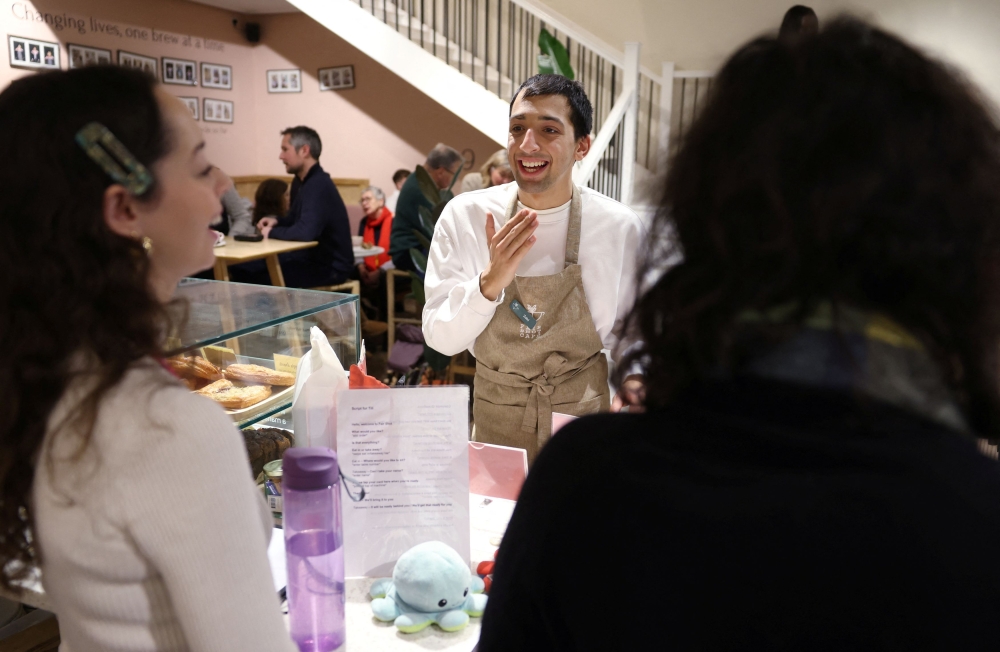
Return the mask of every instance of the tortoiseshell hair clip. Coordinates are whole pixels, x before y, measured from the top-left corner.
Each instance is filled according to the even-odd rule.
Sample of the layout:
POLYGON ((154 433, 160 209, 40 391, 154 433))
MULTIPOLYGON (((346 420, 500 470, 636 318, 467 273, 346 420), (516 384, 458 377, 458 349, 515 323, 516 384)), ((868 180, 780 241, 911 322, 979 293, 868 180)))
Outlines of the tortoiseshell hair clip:
POLYGON ((88 156, 94 161, 116 182, 124 186, 131 195, 140 196, 146 192, 152 184, 153 177, 146 167, 134 157, 128 149, 103 125, 97 122, 91 122, 77 132, 75 139, 88 156))

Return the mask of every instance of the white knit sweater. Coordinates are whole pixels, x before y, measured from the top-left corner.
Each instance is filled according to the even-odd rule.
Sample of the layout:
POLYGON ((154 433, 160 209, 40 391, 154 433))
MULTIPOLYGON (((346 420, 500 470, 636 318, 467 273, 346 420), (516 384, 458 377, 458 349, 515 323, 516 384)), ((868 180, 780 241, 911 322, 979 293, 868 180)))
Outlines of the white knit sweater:
MULTIPOLYGON (((209 400, 192 394, 154 362, 147 359, 132 369, 101 403, 92 439, 79 461, 70 460, 77 439, 71 436, 52 437, 52 427, 37 463, 33 491, 35 535, 42 556, 42 583, 59 620, 63 652, 122 651, 241 650, 293 651, 273 587, 266 554, 272 520, 252 480, 243 439, 223 410, 209 400), (53 465, 46 462, 49 449, 53 454, 53 465)), ((78 386, 62 399, 49 425, 54 426, 77 400, 82 389, 78 386)))

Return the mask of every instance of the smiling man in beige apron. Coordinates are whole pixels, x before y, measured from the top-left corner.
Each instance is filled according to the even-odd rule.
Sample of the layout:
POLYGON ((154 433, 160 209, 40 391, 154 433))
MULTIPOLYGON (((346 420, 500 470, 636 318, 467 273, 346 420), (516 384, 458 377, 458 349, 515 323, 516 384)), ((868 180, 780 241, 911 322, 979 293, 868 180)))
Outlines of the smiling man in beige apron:
MULTIPOLYGON (((523 83, 511 103, 508 156, 516 182, 458 196, 447 205, 437 224, 428 261, 423 329, 428 345, 450 355, 468 348, 477 358, 474 404, 476 440, 526 449, 531 461, 551 435, 552 412, 580 416, 610 409, 607 352, 618 352, 623 321, 634 301, 635 263, 640 247, 641 225, 633 211, 593 190, 572 184, 573 165, 587 155, 591 144, 592 108, 580 84, 555 75, 538 75, 523 83)), ((635 379, 628 388, 631 403, 641 382, 635 379)))

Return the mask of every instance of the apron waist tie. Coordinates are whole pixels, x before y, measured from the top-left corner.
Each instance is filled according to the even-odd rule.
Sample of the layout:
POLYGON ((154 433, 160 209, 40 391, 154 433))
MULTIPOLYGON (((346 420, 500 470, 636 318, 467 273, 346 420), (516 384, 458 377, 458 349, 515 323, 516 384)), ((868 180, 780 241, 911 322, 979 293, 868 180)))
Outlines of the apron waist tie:
POLYGON ((515 388, 530 388, 521 427, 524 432, 537 432, 539 448, 551 437, 552 411, 551 397, 556 387, 594 365, 604 355, 599 351, 582 362, 579 367, 566 369, 568 360, 560 353, 550 353, 543 366, 543 373, 531 380, 517 374, 500 372, 489 368, 481 363, 477 363, 477 375, 494 384, 515 388))

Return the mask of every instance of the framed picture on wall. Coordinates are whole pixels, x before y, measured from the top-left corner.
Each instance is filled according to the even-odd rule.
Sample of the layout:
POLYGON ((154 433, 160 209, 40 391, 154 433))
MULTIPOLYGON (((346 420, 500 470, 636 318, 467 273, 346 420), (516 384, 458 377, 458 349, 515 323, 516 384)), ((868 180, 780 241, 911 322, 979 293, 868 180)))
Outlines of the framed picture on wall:
POLYGON ((194 119, 198 120, 200 119, 199 110, 199 98, 195 97, 185 97, 181 96, 179 98, 188 108, 191 112, 194 119))
POLYGON ((203 107, 202 120, 206 122, 233 123, 234 119, 234 103, 231 101, 204 98, 203 103, 203 107))
POLYGON ((232 90, 232 66, 202 62, 201 65, 201 85, 206 88, 214 88, 232 90))
POLYGON ((354 88, 354 73, 352 64, 344 66, 320 69, 318 71, 320 91, 333 90, 341 90, 354 88))
POLYGON ((162 59, 163 73, 162 79, 164 83, 181 85, 198 86, 198 81, 197 64, 193 61, 163 57, 162 59))
POLYGON ((297 69, 290 69, 286 70, 267 70, 267 88, 269 93, 297 93, 302 91, 301 74, 301 70, 297 69))
POLYGON ((112 61, 112 54, 111 50, 73 44, 67 44, 68 56, 68 64, 71 69, 92 65, 97 65, 110 64, 112 61))
POLYGON ((122 66, 143 70, 150 74, 155 78, 158 77, 157 70, 158 63, 157 59, 121 50, 118 50, 118 63, 122 66))
POLYGON ((8 35, 9 54, 10 66, 15 68, 38 69, 60 69, 60 47, 58 43, 42 41, 12 35, 8 35))

